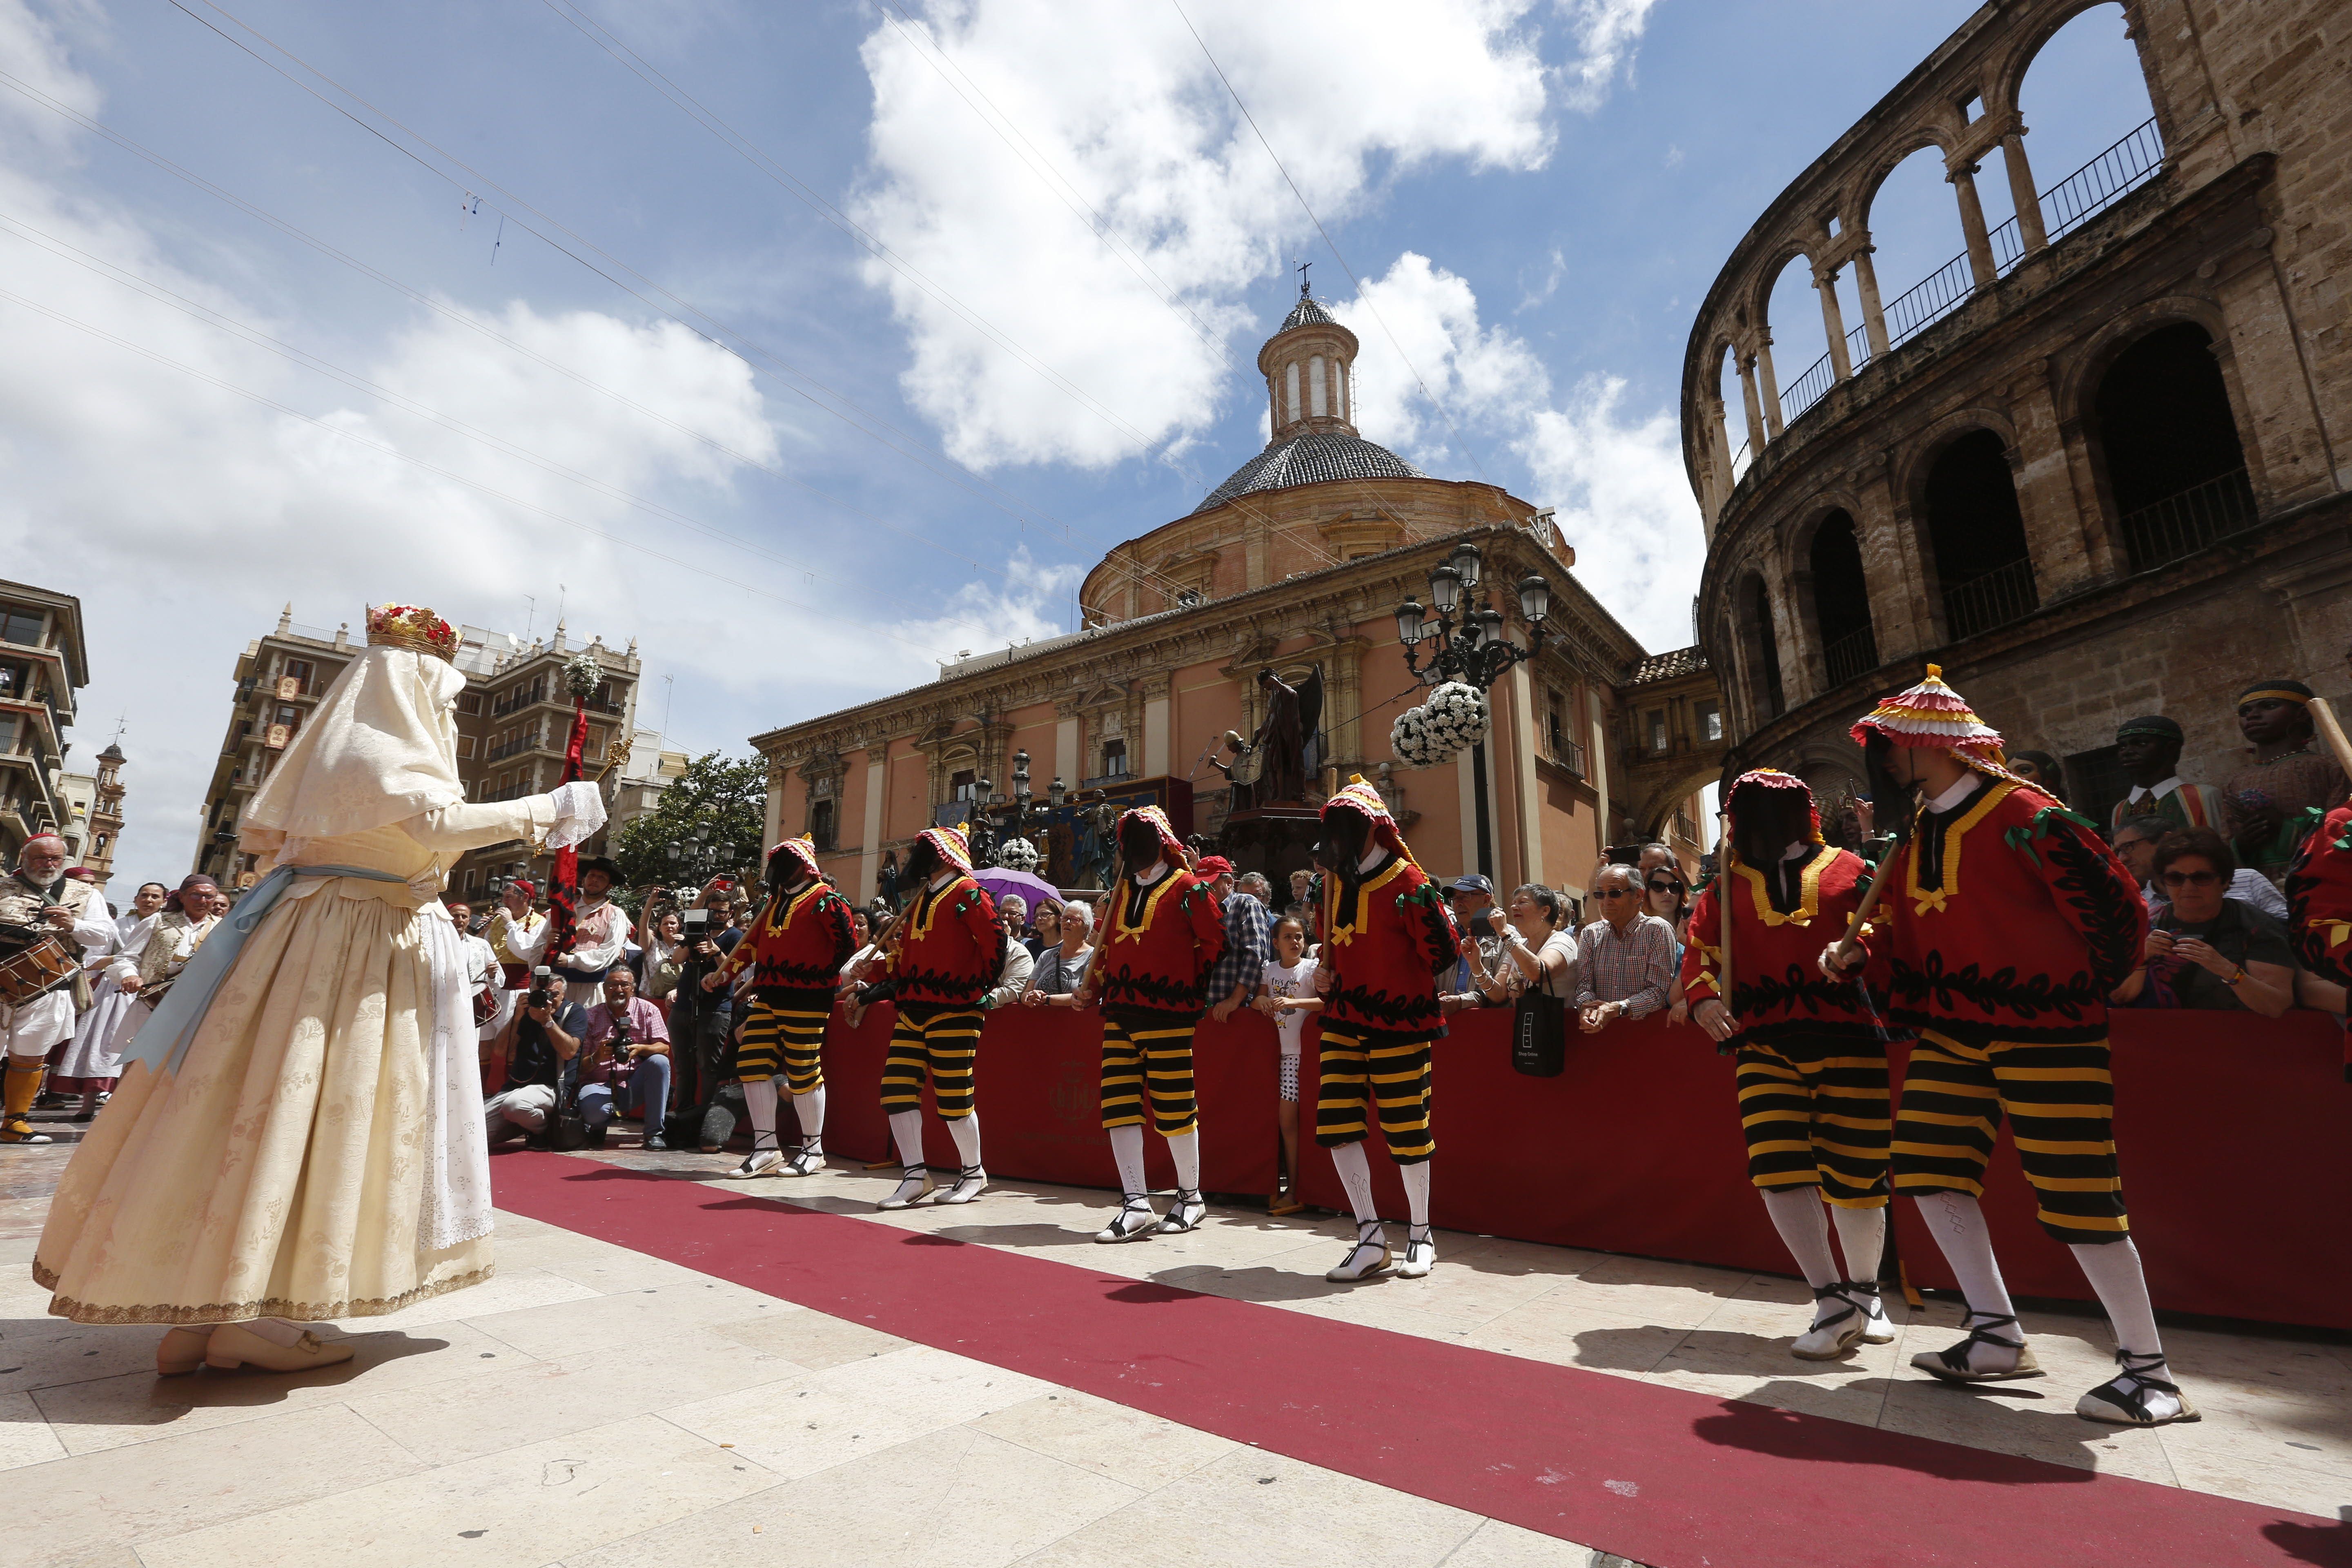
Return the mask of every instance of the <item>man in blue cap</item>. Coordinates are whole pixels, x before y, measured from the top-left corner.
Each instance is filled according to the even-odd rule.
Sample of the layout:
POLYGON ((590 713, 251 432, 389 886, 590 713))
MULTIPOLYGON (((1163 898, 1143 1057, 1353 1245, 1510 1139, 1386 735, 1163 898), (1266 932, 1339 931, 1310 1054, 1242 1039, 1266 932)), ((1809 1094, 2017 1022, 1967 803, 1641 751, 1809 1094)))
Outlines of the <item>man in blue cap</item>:
POLYGON ((1480 874, 1466 874, 1449 883, 1446 891, 1457 925, 1465 938, 1462 955, 1440 983, 1441 1005, 1448 1012, 1498 1004, 1503 994, 1505 929, 1490 879, 1480 874))

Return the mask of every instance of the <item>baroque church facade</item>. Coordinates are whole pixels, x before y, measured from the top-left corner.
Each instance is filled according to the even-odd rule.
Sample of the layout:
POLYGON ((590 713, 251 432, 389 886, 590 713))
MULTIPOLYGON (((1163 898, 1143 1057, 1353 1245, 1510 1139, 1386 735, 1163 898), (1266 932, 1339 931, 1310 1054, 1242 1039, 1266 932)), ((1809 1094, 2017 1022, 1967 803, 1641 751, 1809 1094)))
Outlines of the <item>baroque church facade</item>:
POLYGON ((1130 804, 1162 804, 1181 832, 1276 880, 1305 864, 1315 805, 1356 773, 1389 797, 1420 860, 1433 873, 1484 872, 1500 888, 1541 881, 1581 897, 1607 846, 1661 837, 1693 866, 1704 845, 1696 794, 1721 767, 1723 722, 1713 677, 1696 648, 1648 653, 1574 577, 1575 551, 1545 511, 1492 484, 1433 479, 1360 435, 1354 423, 1356 336, 1304 292, 1257 358, 1268 396, 1269 444, 1189 513, 1114 546, 1083 580, 1078 632, 957 659, 932 682, 753 736, 770 768, 768 840, 810 833, 829 877, 862 902, 886 890, 912 836, 935 824, 983 817, 1041 846, 1040 874, 1073 893, 1102 886, 1109 818, 1130 804), (1417 768, 1397 760, 1390 725, 1428 693, 1408 669, 1395 611, 1404 600, 1430 597, 1430 573, 1467 543, 1478 551, 1482 578, 1471 607, 1491 602, 1520 647, 1529 640, 1516 586, 1532 574, 1549 588, 1540 651, 1495 681, 1487 738, 1446 763, 1417 768), (1224 773, 1226 735, 1255 736, 1267 714, 1264 673, 1322 695, 1305 799, 1281 805, 1256 803, 1224 773), (1031 805, 1017 816, 1015 770, 1024 752, 1031 805))

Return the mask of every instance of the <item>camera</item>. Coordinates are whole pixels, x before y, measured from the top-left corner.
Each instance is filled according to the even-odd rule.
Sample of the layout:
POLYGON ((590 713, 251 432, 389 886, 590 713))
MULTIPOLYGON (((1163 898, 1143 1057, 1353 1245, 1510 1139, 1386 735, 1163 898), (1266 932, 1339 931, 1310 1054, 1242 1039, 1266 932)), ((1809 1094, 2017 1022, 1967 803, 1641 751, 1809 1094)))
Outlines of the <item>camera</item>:
POLYGON ((708 935, 710 921, 710 912, 706 907, 682 910, 681 924, 683 935, 689 941, 698 940, 708 935))
POLYGON ((533 985, 527 994, 524 1005, 528 1008, 545 1008, 552 1005, 554 1001, 554 981, 552 968, 543 964, 533 968, 533 985))

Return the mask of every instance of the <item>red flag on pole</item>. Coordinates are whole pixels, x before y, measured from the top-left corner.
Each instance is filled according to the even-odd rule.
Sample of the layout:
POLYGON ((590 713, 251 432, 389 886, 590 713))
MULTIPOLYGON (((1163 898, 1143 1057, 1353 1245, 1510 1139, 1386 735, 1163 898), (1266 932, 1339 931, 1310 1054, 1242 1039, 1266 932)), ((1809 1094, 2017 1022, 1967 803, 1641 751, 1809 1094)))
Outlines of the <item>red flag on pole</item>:
MULTIPOLYGON (((578 857, 575 846, 557 850, 550 879, 551 929, 545 950, 551 963, 570 952, 575 935, 578 857)), ((575 715, 572 724, 564 766, 558 784, 568 784, 580 780, 587 726, 585 697, 575 692, 575 715)))

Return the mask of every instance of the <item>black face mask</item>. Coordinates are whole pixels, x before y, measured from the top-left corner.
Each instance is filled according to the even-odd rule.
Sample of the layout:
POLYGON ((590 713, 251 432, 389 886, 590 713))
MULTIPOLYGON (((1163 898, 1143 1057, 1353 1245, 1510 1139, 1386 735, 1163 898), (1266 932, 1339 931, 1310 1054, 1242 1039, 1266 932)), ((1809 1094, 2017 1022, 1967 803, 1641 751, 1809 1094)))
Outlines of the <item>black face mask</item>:
POLYGON ((1790 844, 1807 839, 1811 826, 1806 798, 1793 790, 1753 785, 1738 793, 1732 807, 1733 824, 1732 836, 1735 851, 1743 864, 1761 868, 1777 864, 1790 844))
POLYGON ((943 868, 945 862, 937 848, 927 839, 918 838, 908 851, 905 869, 906 878, 919 887, 925 885, 943 868))
POLYGON ((1143 871, 1163 858, 1165 847, 1157 831, 1148 822, 1135 821, 1128 824, 1118 831, 1118 845, 1129 874, 1143 871))
POLYGON ((1891 766, 1895 742, 1874 728, 1869 731, 1864 745, 1867 783, 1877 832, 1901 837, 1907 836, 1915 802, 1913 788, 1896 781, 1891 766))
POLYGON ((1364 854, 1372 826, 1370 820, 1360 813, 1341 806, 1327 814, 1323 820, 1323 837, 1314 852, 1318 864, 1346 876, 1354 876, 1364 854))

